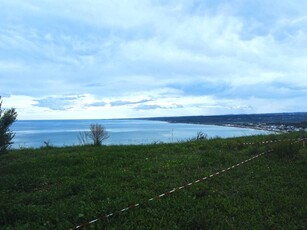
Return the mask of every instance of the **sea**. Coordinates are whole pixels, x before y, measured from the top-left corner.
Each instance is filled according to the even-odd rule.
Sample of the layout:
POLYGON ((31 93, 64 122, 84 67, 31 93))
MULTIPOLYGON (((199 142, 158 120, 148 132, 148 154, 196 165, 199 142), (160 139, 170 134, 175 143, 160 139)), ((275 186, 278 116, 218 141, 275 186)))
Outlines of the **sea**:
POLYGON ((89 130, 91 124, 101 124, 109 134, 109 138, 102 142, 106 145, 134 145, 138 144, 167 143, 185 141, 195 137, 199 131, 206 134, 208 138, 219 137, 223 138, 264 134, 269 134, 269 132, 260 130, 232 127, 209 125, 174 123, 137 119, 111 119, 109 120, 18 120, 12 125, 11 130, 15 133, 12 148, 16 149, 23 148, 39 148, 47 145, 60 147, 67 146, 80 145, 79 134, 89 130))

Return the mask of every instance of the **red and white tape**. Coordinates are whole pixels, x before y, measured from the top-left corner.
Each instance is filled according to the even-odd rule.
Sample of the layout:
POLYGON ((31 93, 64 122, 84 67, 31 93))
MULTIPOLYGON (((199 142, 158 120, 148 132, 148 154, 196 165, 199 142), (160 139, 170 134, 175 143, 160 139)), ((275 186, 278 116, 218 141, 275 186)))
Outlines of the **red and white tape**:
MULTIPOLYGON (((263 152, 252 157, 248 159, 224 169, 217 172, 194 181, 186 184, 179 187, 174 188, 171 190, 167 192, 161 194, 157 196, 151 198, 146 201, 149 202, 162 198, 162 197, 170 195, 175 192, 204 181, 212 177, 217 176, 237 167, 242 165, 259 157, 267 153, 269 153, 273 151, 274 150, 270 150, 263 152)), ((120 214, 132 209, 136 208, 142 205, 141 203, 137 203, 129 206, 118 211, 111 213, 107 215, 104 215, 93 220, 89 221, 77 226, 72 229, 78 229, 84 227, 85 227, 96 222, 100 220, 107 219, 117 214, 120 214)), ((305 138, 301 138, 303 139, 295 139, 297 140, 291 144, 294 144, 307 139, 305 138)), ((277 141, 266 141, 262 143, 271 143, 283 141, 285 140, 279 140, 277 141)), ((286 141, 293 141, 293 139, 289 139, 286 141)))
POLYGON ((288 142, 295 141, 299 140, 300 141, 304 139, 281 139, 279 140, 272 140, 268 141, 256 142, 245 142, 241 144, 245 145, 249 145, 262 144, 268 144, 282 142, 288 142))
MULTIPOLYGON (((174 188, 171 190, 167 192, 161 194, 157 196, 151 198, 146 201, 148 202, 162 198, 162 197, 170 195, 175 192, 183 189, 198 183, 206 180, 210 178, 226 172, 239 166, 259 157, 271 151, 267 151, 254 156, 255 157, 250 158, 239 163, 222 170, 205 177, 199 179, 195 181, 191 182, 179 187, 174 188)), ((120 210, 109 214, 108 215, 104 215, 93 220, 84 223, 75 227, 74 229, 78 229, 94 223, 98 221, 98 220, 107 219, 112 216, 119 214, 138 207, 142 205, 140 203, 136 203, 120 210)))

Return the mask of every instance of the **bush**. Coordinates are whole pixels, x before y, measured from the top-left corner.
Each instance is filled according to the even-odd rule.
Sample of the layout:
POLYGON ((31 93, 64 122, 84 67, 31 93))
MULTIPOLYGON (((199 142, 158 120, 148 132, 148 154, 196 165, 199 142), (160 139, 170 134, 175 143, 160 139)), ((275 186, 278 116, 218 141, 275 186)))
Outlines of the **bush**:
POLYGON ((0 154, 2 154, 6 152, 10 147, 13 142, 12 141, 15 135, 14 133, 10 131, 10 127, 16 119, 17 117, 17 113, 14 108, 8 109, 2 109, 2 101, 0 96, 0 154))
POLYGON ((90 127, 90 131, 84 132, 79 133, 78 139, 79 139, 80 144, 85 145, 89 144, 90 141, 92 141, 93 145, 100 146, 102 145, 102 141, 108 138, 109 138, 109 136, 106 130, 102 125, 98 124, 91 124, 90 127))
POLYGON ((201 131, 197 132, 197 133, 196 137, 190 139, 187 141, 199 141, 208 140, 208 138, 207 134, 206 134, 201 131))

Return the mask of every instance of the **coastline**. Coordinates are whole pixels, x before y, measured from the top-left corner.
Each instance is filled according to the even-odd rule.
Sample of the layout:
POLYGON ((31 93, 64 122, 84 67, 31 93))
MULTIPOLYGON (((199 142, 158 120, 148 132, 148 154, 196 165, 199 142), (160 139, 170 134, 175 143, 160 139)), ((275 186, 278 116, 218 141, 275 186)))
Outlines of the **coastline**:
MULTIPOLYGON (((247 124, 227 123, 208 123, 200 122, 194 121, 196 122, 188 121, 190 122, 184 121, 186 122, 172 120, 172 121, 165 119, 158 119, 160 120, 154 119, 157 121, 162 121, 170 123, 188 124, 203 125, 219 126, 226 127, 231 127, 238 128, 251 129, 255 130, 271 132, 276 134, 280 134, 287 133, 295 131, 299 131, 302 130, 293 126, 288 126, 284 124, 275 125, 275 124, 270 125, 266 124, 250 124, 252 123, 247 124)), ((151 120, 153 119, 149 119, 147 120, 151 120)))
POLYGON ((251 126, 247 125, 233 124, 218 124, 218 126, 233 127, 240 128, 251 129, 265 131, 271 132, 277 134, 288 133, 284 131, 274 130, 273 130, 269 128, 265 127, 251 126))

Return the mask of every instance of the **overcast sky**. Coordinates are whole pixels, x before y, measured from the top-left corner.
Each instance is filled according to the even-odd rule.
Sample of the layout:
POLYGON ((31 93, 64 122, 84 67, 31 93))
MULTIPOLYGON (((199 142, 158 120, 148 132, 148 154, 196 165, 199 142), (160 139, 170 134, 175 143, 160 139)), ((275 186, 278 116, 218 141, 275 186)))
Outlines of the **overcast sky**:
POLYGON ((0 0, 0 94, 3 100, 3 107, 16 107, 20 119, 68 119, 91 118, 115 118, 161 116, 205 115, 220 114, 291 112, 307 111, 307 0, 152 0, 0 0))

